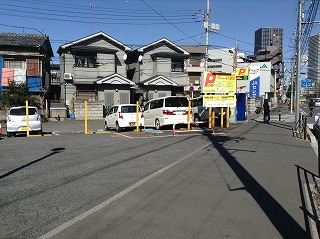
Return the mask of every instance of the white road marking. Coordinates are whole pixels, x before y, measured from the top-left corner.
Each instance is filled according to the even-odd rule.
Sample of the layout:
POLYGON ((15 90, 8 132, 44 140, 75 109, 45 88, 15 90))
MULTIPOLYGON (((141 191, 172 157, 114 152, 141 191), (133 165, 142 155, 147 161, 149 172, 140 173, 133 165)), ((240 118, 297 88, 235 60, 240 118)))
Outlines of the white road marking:
POLYGON ((47 239, 52 237, 71 226, 80 221, 84 219, 94 213, 102 209, 123 196, 140 186, 153 178, 181 162, 191 157, 195 154, 196 154, 212 144, 211 142, 196 150, 192 153, 166 166, 136 183, 126 189, 122 191, 110 198, 98 205, 81 214, 65 223, 54 229, 50 231, 38 238, 39 239, 47 239))

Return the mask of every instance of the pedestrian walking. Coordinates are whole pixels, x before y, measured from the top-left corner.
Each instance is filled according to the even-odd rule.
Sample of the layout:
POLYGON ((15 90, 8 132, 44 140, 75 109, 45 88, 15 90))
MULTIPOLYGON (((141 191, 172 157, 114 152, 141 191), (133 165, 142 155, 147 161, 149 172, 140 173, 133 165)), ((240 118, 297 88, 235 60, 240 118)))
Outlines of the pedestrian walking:
POLYGON ((264 102, 263 106, 264 112, 264 123, 265 123, 269 124, 270 118, 270 107, 267 99, 265 99, 264 102))

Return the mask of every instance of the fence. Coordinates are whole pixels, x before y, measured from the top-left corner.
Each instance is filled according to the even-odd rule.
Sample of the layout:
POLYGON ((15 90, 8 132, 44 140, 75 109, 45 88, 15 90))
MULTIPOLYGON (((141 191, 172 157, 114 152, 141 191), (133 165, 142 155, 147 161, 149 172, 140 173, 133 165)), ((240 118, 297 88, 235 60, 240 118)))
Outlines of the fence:
MULTIPOLYGON (((104 108, 103 105, 103 101, 89 101, 87 102, 88 114, 88 120, 98 120, 103 119, 103 112, 104 108)), ((74 103, 75 117, 78 120, 83 120, 84 118, 84 101, 77 101, 74 103)))

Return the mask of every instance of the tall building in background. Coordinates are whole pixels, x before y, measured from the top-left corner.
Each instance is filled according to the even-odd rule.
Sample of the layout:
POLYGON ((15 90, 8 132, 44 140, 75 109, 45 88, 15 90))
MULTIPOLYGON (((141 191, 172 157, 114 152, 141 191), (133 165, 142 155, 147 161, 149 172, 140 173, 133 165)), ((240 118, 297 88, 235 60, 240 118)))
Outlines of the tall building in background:
POLYGON ((316 81, 320 79, 320 47, 319 49, 320 43, 320 33, 317 34, 309 37, 308 50, 308 68, 307 73, 308 79, 310 79, 314 81, 316 81))
POLYGON ((268 27, 266 28, 261 28, 256 31, 255 32, 255 41, 254 54, 256 55, 259 50, 263 50, 267 48, 272 42, 273 36, 279 36, 280 44, 280 48, 283 49, 283 29, 281 28, 274 28, 268 27))

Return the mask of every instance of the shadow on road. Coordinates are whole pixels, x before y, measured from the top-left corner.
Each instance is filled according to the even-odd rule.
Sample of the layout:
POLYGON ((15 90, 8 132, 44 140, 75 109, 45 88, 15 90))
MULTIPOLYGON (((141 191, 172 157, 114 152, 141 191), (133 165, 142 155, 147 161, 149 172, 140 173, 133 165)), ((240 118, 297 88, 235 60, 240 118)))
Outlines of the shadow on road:
POLYGON ((27 167, 32 165, 45 159, 50 157, 51 156, 61 152, 66 149, 64 148, 54 148, 50 150, 53 151, 49 154, 45 156, 33 161, 19 167, 4 174, 0 176, 0 179, 4 178, 13 174, 27 167))
MULTIPOLYGON (((304 230, 285 209, 281 206, 279 202, 268 193, 266 189, 261 186, 258 182, 237 160, 237 158, 232 155, 223 145, 227 143, 232 141, 237 143, 244 140, 241 136, 245 134, 251 130, 255 127, 258 127, 259 124, 257 124, 250 128, 236 137, 232 137, 220 136, 218 140, 216 136, 212 135, 207 135, 212 143, 213 147, 217 150, 244 186, 242 189, 247 191, 257 203, 261 208, 274 226, 283 238, 308 238, 304 230)), ((234 190, 228 189, 232 192, 234 190)))

